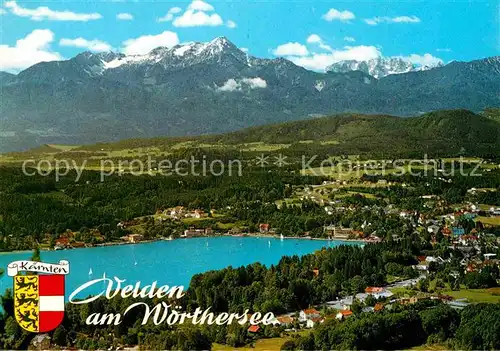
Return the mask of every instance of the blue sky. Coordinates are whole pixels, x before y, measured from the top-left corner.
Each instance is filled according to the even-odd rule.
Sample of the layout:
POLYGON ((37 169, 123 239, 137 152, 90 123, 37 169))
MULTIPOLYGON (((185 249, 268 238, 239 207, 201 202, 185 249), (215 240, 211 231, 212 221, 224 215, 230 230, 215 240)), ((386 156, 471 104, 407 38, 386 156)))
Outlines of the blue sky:
POLYGON ((496 55, 500 53, 500 4, 495 0, 473 1, 383 1, 272 1, 196 1, 191 2, 114 0, 110 1, 4 1, 0 9, 0 69, 15 72, 24 69, 35 62, 69 58, 84 50, 99 51, 113 50, 133 54, 143 54, 156 46, 168 46, 191 41, 209 41, 218 36, 225 36, 239 47, 258 57, 284 56, 307 68, 321 71, 327 65, 342 59, 367 59, 379 56, 399 56, 418 64, 435 64, 441 60, 446 63, 452 60, 466 61, 496 55))

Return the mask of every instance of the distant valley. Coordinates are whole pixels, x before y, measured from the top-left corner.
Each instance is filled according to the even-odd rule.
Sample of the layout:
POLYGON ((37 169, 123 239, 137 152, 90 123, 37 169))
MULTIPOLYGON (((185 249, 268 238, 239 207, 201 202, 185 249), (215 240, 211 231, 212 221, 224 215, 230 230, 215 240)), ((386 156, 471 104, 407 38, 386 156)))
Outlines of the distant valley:
POLYGON ((263 154, 284 155, 289 162, 300 163, 302 156, 326 159, 332 156, 355 155, 365 159, 370 158, 413 158, 420 159, 424 157, 480 157, 493 160, 499 158, 500 142, 500 109, 488 109, 478 114, 465 110, 448 110, 438 111, 411 118, 405 118, 383 115, 342 114, 333 116, 253 127, 225 134, 181 137, 136 138, 123 140, 116 142, 87 145, 61 145, 47 144, 22 152, 16 152, 0 155, 0 164, 17 164, 27 159, 48 160, 76 160, 81 163, 85 160, 88 166, 98 166, 99 159, 141 159, 150 156, 158 159, 189 159, 192 155, 196 158, 219 159, 240 159, 253 160, 263 154))

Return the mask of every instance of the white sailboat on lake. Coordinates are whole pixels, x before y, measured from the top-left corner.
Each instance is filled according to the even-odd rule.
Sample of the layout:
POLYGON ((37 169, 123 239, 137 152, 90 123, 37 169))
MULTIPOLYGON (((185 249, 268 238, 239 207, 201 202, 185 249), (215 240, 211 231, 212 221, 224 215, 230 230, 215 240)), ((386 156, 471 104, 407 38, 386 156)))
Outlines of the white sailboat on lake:
POLYGON ((135 251, 135 247, 134 249, 133 245, 131 245, 132 247, 132 254, 134 262, 134 266, 137 266, 138 264, 137 259, 136 261, 135 251))

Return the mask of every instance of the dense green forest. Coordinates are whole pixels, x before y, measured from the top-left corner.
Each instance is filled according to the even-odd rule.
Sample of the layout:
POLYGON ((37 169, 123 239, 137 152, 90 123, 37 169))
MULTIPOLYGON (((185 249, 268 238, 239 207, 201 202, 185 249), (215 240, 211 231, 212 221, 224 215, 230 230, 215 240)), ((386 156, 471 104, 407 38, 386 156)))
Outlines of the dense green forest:
MULTIPOLYGON (((254 168, 244 177, 215 176, 161 177, 122 175, 114 175, 101 183, 98 172, 85 171, 79 181, 75 183, 75 174, 70 174, 57 182, 51 177, 26 177, 19 169, 0 166, 0 250, 31 249, 44 239, 45 234, 54 238, 67 230, 75 231, 96 228, 111 242, 124 234, 116 225, 121 221, 154 214, 157 210, 180 205, 193 209, 200 208, 208 213, 213 209, 224 212, 224 217, 215 219, 209 218, 197 224, 201 227, 214 226, 216 222, 232 223, 240 222, 251 231, 255 231, 260 223, 269 223, 271 227, 285 235, 297 236, 309 231, 311 236, 323 236, 323 226, 334 222, 359 229, 364 221, 372 223, 371 231, 377 231, 381 237, 399 232, 405 227, 405 222, 397 215, 386 214, 382 209, 390 203, 406 210, 430 211, 424 207, 423 195, 433 194, 441 196, 444 202, 441 211, 452 210, 451 206, 466 199, 496 205, 500 204, 498 187, 500 183, 498 172, 490 172, 481 177, 455 176, 453 184, 429 177, 406 176, 401 177, 389 176, 383 177, 395 184, 386 188, 362 188, 363 193, 375 195, 375 200, 359 195, 344 196, 341 192, 332 196, 331 200, 341 199, 344 205, 359 209, 348 213, 340 212, 328 215, 320 204, 310 201, 303 201, 300 206, 285 203, 279 207, 275 202, 292 195, 293 189, 322 183, 324 177, 303 176, 275 168, 270 173, 267 169, 254 168), (498 189, 472 196, 466 191, 473 187, 498 189), (371 206, 371 210, 360 210, 367 205, 371 206)), ((150 225, 150 237, 161 235, 161 227, 150 225)), ((375 182, 381 177, 363 177, 362 181, 375 182)), ((162 226, 171 227, 170 223, 162 226)), ((182 223, 177 229, 182 230, 182 223)))
POLYGON ((359 318, 348 319, 343 323, 332 321, 321 325, 308 335, 288 342, 283 346, 281 350, 348 349, 401 349, 408 348, 428 342, 445 344, 447 349, 464 349, 471 350, 488 349, 492 350, 500 348, 500 304, 486 304, 472 305, 459 312, 447 306, 426 301, 407 308, 400 306, 393 311, 387 312, 366 314, 359 318))

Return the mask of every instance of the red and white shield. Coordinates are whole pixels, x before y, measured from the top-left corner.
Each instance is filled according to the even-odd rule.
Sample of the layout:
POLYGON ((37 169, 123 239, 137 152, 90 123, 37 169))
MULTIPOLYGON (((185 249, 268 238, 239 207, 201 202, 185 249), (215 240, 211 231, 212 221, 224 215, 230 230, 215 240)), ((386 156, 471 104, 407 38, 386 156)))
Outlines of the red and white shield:
POLYGON ((26 330, 32 332, 47 332, 55 329, 61 324, 64 318, 65 298, 65 276, 69 271, 69 264, 65 261, 61 261, 59 265, 28 261, 18 261, 11 263, 8 267, 8 274, 13 277, 14 283, 14 312, 16 320, 21 327, 26 330), (46 271, 61 273, 62 274, 52 274, 40 273, 46 271), (18 274, 23 271, 28 272, 37 272, 38 274, 29 273, 25 274, 18 274))
POLYGON ((64 299, 65 275, 39 275, 39 332, 46 332, 54 329, 63 321, 64 315, 64 299))

